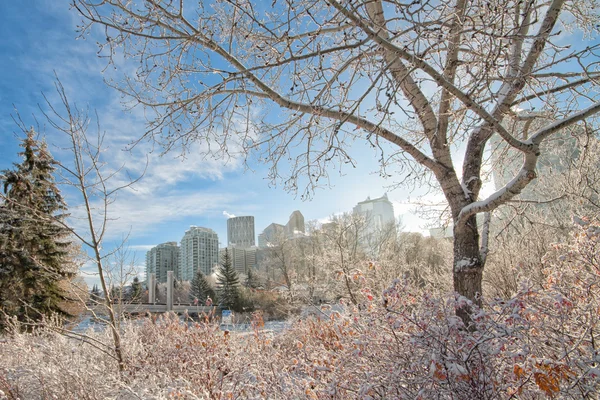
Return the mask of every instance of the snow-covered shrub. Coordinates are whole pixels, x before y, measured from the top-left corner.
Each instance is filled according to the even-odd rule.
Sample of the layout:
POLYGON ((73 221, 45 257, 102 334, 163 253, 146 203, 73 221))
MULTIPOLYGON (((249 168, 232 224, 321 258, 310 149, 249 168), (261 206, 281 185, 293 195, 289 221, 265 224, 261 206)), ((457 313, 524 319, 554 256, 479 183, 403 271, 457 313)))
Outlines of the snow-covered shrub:
POLYGON ((484 399, 517 397, 522 398, 593 398, 600 389, 599 357, 596 343, 598 335, 600 267, 600 228, 586 221, 574 234, 572 243, 555 246, 545 259, 547 284, 542 288, 523 282, 516 295, 508 300, 491 301, 473 315, 474 329, 466 329, 461 320, 454 315, 454 309, 466 300, 459 297, 440 298, 418 289, 404 281, 396 281, 383 293, 382 298, 366 302, 343 315, 333 314, 327 319, 296 324, 293 333, 297 338, 297 345, 288 347, 288 352, 297 362, 295 370, 301 371, 309 378, 318 397, 358 398, 471 398, 484 399))
POLYGON ((472 316, 473 329, 466 329, 461 319, 454 315, 455 308, 467 300, 453 295, 442 297, 407 280, 395 280, 380 296, 365 286, 370 280, 361 280, 360 303, 341 307, 321 306, 321 314, 293 321, 290 330, 275 334, 259 330, 262 318, 256 313, 255 331, 246 333, 224 332, 212 323, 183 322, 171 315, 124 325, 123 340, 127 369, 121 376, 111 355, 98 350, 110 342, 109 332, 89 333, 88 343, 61 335, 51 330, 41 330, 35 335, 16 332, 0 340, 0 389, 6 398, 100 398, 271 399, 309 398, 320 399, 415 399, 594 398, 600 390, 599 356, 597 348, 600 283, 600 226, 582 221, 570 244, 556 245, 545 258, 545 283, 542 287, 523 282, 515 296, 507 300, 489 301, 472 316))

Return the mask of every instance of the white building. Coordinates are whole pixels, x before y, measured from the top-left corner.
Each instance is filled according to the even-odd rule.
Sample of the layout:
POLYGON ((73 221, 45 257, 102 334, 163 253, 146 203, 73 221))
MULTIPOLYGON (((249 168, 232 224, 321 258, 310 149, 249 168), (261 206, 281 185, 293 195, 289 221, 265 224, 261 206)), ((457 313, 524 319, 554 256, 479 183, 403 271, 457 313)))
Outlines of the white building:
POLYGON ((300 211, 296 210, 292 212, 286 225, 284 225, 273 223, 266 227, 258 237, 258 247, 263 248, 280 244, 283 240, 296 238, 305 236, 305 222, 303 214, 300 211))
POLYGON ((174 271, 177 278, 179 278, 178 264, 179 254, 179 248, 176 242, 167 242, 156 246, 149 250, 146 255, 146 283, 148 283, 148 279, 151 273, 156 274, 156 282, 163 283, 167 281, 167 271, 174 271))
POLYGON ((379 238, 383 235, 388 235, 392 230, 395 234, 395 220, 393 206, 385 193, 382 197, 374 199, 367 198, 366 200, 358 203, 353 209, 353 214, 361 216, 365 218, 366 226, 361 239, 363 245, 368 245, 379 238))
POLYGON ((230 218, 227 221, 228 246, 234 246, 244 248, 255 246, 255 233, 254 216, 242 216, 230 218))
POLYGON ((276 223, 272 223, 264 229, 262 233, 258 236, 259 248, 263 248, 278 243, 285 238, 286 231, 286 227, 282 225, 276 223))
POLYGON ((210 275, 213 271, 214 267, 219 263, 219 243, 217 233, 211 229, 200 227, 192 226, 186 232, 181 241, 179 260, 179 279, 184 280, 191 281, 199 269, 206 275, 210 275))
POLYGON ((285 227, 286 231, 287 238, 292 238, 300 234, 305 234, 305 221, 303 216, 301 212, 295 209, 290 216, 288 222, 285 227))

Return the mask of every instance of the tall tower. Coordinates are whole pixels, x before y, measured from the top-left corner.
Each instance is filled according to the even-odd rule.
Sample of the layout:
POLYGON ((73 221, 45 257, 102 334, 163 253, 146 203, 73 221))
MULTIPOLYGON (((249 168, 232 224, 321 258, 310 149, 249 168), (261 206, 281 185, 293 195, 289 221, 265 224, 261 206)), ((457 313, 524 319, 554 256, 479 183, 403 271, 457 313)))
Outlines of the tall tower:
POLYGON ((300 211, 294 210, 290 216, 285 228, 286 230, 286 234, 288 238, 292 238, 301 233, 305 233, 305 222, 304 217, 300 211))
POLYGON ((255 246, 255 235, 254 216, 242 216, 230 218, 227 221, 228 245, 243 248, 247 248, 255 246))
POLYGON ((366 224, 365 229, 360 239, 363 245, 373 243, 378 240, 384 235, 390 232, 395 232, 395 220, 393 206, 385 193, 382 197, 374 199, 367 198, 366 200, 358 203, 353 209, 353 213, 364 217, 366 224))
POLYGON ((281 225, 276 223, 272 223, 263 230, 258 239, 259 243, 259 248, 263 248, 273 244, 276 244, 286 237, 286 226, 281 225))
POLYGON ((180 274, 179 279, 184 280, 191 281, 199 269, 206 275, 210 275, 213 271, 214 266, 218 264, 219 260, 219 245, 217 233, 211 229, 200 227, 192 226, 186 232, 181 241, 179 264, 179 270, 180 274))
POLYGON ((231 258, 233 266, 239 274, 247 274, 249 270, 256 268, 257 262, 257 247, 247 248, 242 248, 234 246, 227 246, 229 247, 220 249, 220 255, 222 258, 226 249, 227 249, 231 258))
POLYGON ((167 271, 174 271, 177 278, 179 275, 178 267, 179 249, 177 242, 167 242, 156 246, 149 250, 146 255, 146 281, 148 284, 148 278, 151 273, 155 273, 157 282, 163 283, 167 281, 167 271))

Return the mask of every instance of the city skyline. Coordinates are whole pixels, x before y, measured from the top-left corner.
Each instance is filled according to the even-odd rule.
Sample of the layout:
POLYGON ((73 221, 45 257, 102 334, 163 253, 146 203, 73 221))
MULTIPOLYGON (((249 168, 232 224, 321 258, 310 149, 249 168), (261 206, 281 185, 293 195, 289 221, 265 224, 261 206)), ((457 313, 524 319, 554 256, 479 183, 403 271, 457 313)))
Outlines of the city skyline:
MULTIPOLYGON (((19 141, 23 135, 13 119, 17 111, 26 127, 33 126, 44 136, 54 157, 60 161, 68 162, 70 155, 64 148, 64 139, 45 122, 38 104, 46 111, 44 96, 55 106, 60 104, 54 85, 56 76, 61 80, 70 102, 99 115, 101 132, 106 132, 103 157, 108 173, 121 169, 112 182, 115 186, 145 172, 144 177, 130 190, 122 191, 109 208, 110 218, 103 247, 108 253, 125 239, 130 250, 136 256, 135 265, 143 278, 145 252, 158 244, 180 239, 182 233, 192 225, 212 227, 217 233, 222 246, 226 245, 226 227, 228 215, 254 215, 257 234, 274 221, 286 222, 292 210, 301 210, 306 220, 325 220, 332 215, 351 211, 352 207, 367 196, 379 196, 386 191, 394 207, 396 218, 400 217, 406 231, 426 232, 426 222, 414 214, 416 203, 443 203, 443 196, 423 187, 390 190, 389 186, 402 181, 404 174, 393 170, 380 173, 376 151, 366 142, 357 142, 348 150, 355 163, 331 170, 328 179, 319 182, 311 201, 302 201, 299 194, 286 191, 284 181, 270 182, 268 165, 255 163, 249 168, 244 168, 242 155, 233 154, 227 159, 215 159, 195 156, 202 148, 203 144, 195 143, 186 148, 176 148, 163 155, 160 147, 146 141, 136 142, 146 131, 146 120, 141 109, 125 111, 119 93, 106 85, 104 79, 118 79, 122 71, 104 70, 106 61, 98 57, 94 39, 102 32, 95 32, 84 40, 76 40, 79 19, 66 4, 49 0, 28 0, 21 2, 0 2, 0 10, 4 22, 0 27, 0 48, 6 61, 0 65, 0 72, 4 78, 0 84, 0 170, 11 168, 19 159, 19 141), (49 39, 41 44, 40 37, 49 39)), ((69 221, 78 231, 85 232, 86 226, 82 223, 80 201, 75 192, 61 186, 72 217, 69 221)), ((82 274, 90 286, 98 282, 95 267, 90 263, 82 267, 82 274)), ((130 66, 123 60, 119 67, 125 69, 130 66)))
MULTIPOLYGON (((247 269, 257 267, 257 251, 262 248, 268 247, 273 240, 292 239, 307 235, 304 216, 300 210, 294 210, 289 217, 288 222, 284 225, 273 222, 266 227, 258 236, 257 246, 254 222, 254 216, 236 216, 226 213, 229 217, 227 221, 227 243, 222 247, 222 241, 218 239, 218 235, 212 228, 206 227, 191 226, 185 233, 180 242, 173 241, 159 244, 153 247, 146 252, 145 277, 147 282, 149 273, 155 273, 157 282, 162 283, 166 282, 166 271, 171 270, 175 272, 176 279, 192 280, 198 268, 198 262, 188 260, 186 265, 186 257, 181 255, 191 237, 199 234, 215 236, 213 242, 218 243, 218 262, 214 264, 211 272, 215 272, 214 268, 218 265, 225 250, 229 251, 233 266, 240 273, 246 273, 247 269), (167 259, 163 261, 165 249, 169 249, 167 259), (171 255, 174 250, 177 256, 171 255)), ((370 195, 366 200, 358 203, 353 207, 351 213, 364 217, 367 225, 366 237, 362 238, 365 244, 371 240, 376 239, 374 235, 383 234, 385 230, 391 228, 395 233, 396 221, 392 204, 388 199, 386 192, 380 197, 371 199, 370 195)), ((200 247, 206 245, 194 242, 194 251, 198 252, 200 247)), ((205 266, 202 273, 206 273, 210 270, 205 266)), ((325 221, 321 221, 322 227, 329 224, 325 221)), ((183 252, 190 253, 190 249, 183 252)))

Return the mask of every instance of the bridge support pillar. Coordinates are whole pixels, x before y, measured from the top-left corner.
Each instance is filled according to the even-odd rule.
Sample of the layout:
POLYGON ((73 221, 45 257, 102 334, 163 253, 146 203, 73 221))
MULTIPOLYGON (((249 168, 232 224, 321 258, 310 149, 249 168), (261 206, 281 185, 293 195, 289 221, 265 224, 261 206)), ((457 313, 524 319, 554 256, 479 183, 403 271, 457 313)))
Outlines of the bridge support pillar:
POLYGON ((148 303, 151 304, 155 304, 156 300, 156 295, 155 291, 156 285, 156 277, 155 273, 151 273, 148 278, 148 303))
POLYGON ((173 271, 168 271, 167 274, 167 292, 166 296, 167 310, 168 312, 173 310, 173 296, 174 282, 173 271))

